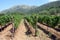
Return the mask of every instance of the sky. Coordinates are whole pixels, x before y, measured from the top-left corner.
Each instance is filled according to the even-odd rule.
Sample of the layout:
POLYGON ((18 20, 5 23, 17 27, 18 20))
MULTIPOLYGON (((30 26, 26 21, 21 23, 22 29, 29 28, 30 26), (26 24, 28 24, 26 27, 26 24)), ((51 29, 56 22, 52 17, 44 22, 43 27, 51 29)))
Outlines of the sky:
POLYGON ((0 0, 0 11, 4 10, 16 5, 26 5, 35 6, 39 6, 49 2, 56 1, 58 0, 0 0))

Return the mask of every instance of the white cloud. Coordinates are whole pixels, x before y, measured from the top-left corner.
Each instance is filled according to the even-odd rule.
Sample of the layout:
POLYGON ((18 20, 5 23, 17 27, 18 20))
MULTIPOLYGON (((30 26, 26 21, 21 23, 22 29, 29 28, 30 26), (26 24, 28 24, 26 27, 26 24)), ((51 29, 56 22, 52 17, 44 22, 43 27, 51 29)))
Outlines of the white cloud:
POLYGON ((49 2, 56 1, 58 0, 49 0, 49 2))

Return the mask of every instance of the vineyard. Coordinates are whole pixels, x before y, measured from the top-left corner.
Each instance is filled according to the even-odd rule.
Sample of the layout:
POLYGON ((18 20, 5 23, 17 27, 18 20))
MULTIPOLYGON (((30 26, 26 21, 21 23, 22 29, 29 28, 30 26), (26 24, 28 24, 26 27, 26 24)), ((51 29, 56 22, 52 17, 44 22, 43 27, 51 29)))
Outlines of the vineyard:
POLYGON ((0 3, 1 4, 0 9, 0 40, 60 40, 60 0, 6 0, 8 1, 3 0, 5 1, 1 0, 0 3))
MULTIPOLYGON (((39 15, 39 14, 36 14, 36 15, 31 15, 31 16, 25 17, 26 20, 28 21, 30 25, 32 25, 33 28, 35 29, 35 34, 37 36, 39 32, 38 32, 38 30, 37 30, 39 28, 38 26, 41 26, 40 29, 42 28, 44 32, 45 31, 45 34, 47 32, 48 35, 52 38, 54 36, 56 38, 56 37, 59 37, 60 33, 57 32, 60 32, 60 16, 56 16, 56 15, 39 15), (44 26, 41 26, 41 24, 44 25, 44 26), (47 27, 44 27, 44 26, 47 26, 47 27), (57 35, 54 34, 56 33, 57 35), (56 29, 58 29, 56 30, 56 29), (54 35, 52 36, 52 35, 54 35), (39 25, 40 24, 40 25, 39 25), (46 29, 45 29, 46 28, 46 29), (59 31, 58 31, 59 30, 59 31), (58 36, 57 35, 58 35, 58 36)), ((55 40, 54 38, 53 38, 55 40)))
MULTIPOLYGON (((18 40, 20 38, 18 37, 20 35, 20 32, 19 31, 22 31, 22 28, 24 30, 23 32, 21 32, 21 35, 23 34, 24 35, 28 37, 28 35, 31 35, 31 37, 29 37, 30 38, 30 40, 32 39, 31 37, 33 37, 34 40, 35 40, 35 37, 38 37, 38 40, 40 40, 40 36, 41 36, 42 33, 45 34, 43 35, 42 40, 43 40, 43 37, 46 37, 45 40, 60 40, 60 16, 57 16, 57 15, 40 15, 40 14, 32 14, 32 15, 28 15, 28 16, 27 15, 22 15, 22 14, 5 14, 0 16, 0 33, 8 32, 6 33, 7 36, 7 33, 9 33, 12 39, 14 40, 18 40), (15 39, 15 37, 14 36, 16 36, 18 33, 19 35, 17 36, 18 38, 17 39, 15 39), (24 21, 20 24, 21 20, 23 19, 24 21), (21 26, 19 26, 19 23, 21 26), (23 28, 23 25, 25 28, 23 28), (26 33, 24 32, 26 30, 26 33), (2 28, 4 28, 4 30, 2 28), (9 32, 8 30, 10 30, 9 32), (40 32, 41 32, 41 35, 40 32), (22 27, 20 28, 20 27, 22 27), (6 30, 4 31, 4 30, 6 30), (42 30, 40 31, 40 30, 42 30), (15 31, 13 32, 13 31, 15 31), (11 25, 12 24, 12 25, 11 25), (10 25, 10 26, 9 26, 10 25), (11 26, 11 27, 10 26, 11 26), (8 29, 9 28, 9 29, 8 29), (7 29, 8 29, 8 30, 7 29), (19 29, 19 30, 18 30, 19 29), (25 30, 24 29, 25 29, 25 30), (41 31, 42 31, 42 32, 41 31), (25 33, 25 34, 24 34, 25 33), (44 35, 45 35, 45 36, 44 35), (48 38, 48 39, 47 39, 48 38)), ((3 34, 2 34, 3 35, 3 34)), ((22 36, 21 36, 22 37, 22 36)), ((36 40, 37 40, 37 39, 36 40)))
POLYGON ((60 27, 58 26, 60 23, 60 16, 50 15, 34 15, 26 17, 26 19, 32 26, 36 25, 37 21, 38 22, 40 23, 51 27, 54 28, 55 28, 57 25, 59 29, 60 27))
POLYGON ((10 22, 14 23, 15 28, 17 28, 18 24, 19 24, 21 19, 22 19, 22 16, 19 14, 7 14, 0 16, 0 26, 3 26, 10 22))

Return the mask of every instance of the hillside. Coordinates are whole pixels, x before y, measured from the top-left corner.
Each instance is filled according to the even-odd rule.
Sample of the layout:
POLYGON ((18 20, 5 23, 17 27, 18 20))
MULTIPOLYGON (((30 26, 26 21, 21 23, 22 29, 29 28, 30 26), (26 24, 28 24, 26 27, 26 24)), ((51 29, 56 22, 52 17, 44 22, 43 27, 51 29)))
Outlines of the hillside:
POLYGON ((17 12, 25 14, 27 13, 28 14, 34 13, 45 14, 58 14, 56 13, 60 14, 60 1, 55 1, 53 2, 47 3, 43 5, 39 6, 34 6, 22 5, 17 5, 5 10, 1 11, 3 13, 9 13, 16 12, 17 14, 17 12))
POLYGON ((59 11, 60 7, 60 1, 53 1, 55 2, 51 2, 40 6, 30 11, 30 12, 35 13, 39 13, 44 12, 42 13, 46 12, 44 13, 48 12, 53 11, 58 11, 60 14, 60 9, 59 11))
POLYGON ((24 5, 17 5, 15 6, 14 6, 8 9, 1 11, 3 13, 15 12, 26 13, 31 10, 35 8, 36 8, 36 6, 32 6, 24 5))

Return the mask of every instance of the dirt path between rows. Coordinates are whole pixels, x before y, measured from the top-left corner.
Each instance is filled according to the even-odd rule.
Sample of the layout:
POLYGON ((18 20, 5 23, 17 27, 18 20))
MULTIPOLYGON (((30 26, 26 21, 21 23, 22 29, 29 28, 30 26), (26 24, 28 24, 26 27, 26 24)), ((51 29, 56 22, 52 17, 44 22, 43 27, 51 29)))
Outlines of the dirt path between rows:
MULTIPOLYGON (((15 33, 15 38, 14 36, 13 40, 35 40, 35 37, 32 36, 30 37, 25 34, 26 30, 27 31, 24 24, 24 19, 22 19, 22 22, 21 20, 20 24, 17 29, 15 33)), ((37 40, 38 40, 38 39, 37 38, 37 40)))
POLYGON ((15 33, 15 35, 13 39, 14 40, 44 40, 44 38, 42 37, 46 37, 45 40, 52 40, 50 39, 45 35, 44 36, 44 32, 41 31, 43 30, 39 31, 41 33, 39 35, 41 36, 39 37, 28 36, 24 33, 27 31, 24 24, 24 19, 22 19, 22 22, 21 20, 20 24, 17 29, 15 33), (42 34, 43 32, 43 35, 42 34))
POLYGON ((27 36, 25 35, 26 29, 23 22, 24 21, 23 19, 20 23, 20 24, 17 29, 15 33, 15 35, 13 39, 14 40, 26 40, 27 36))
POLYGON ((13 40, 35 40, 35 38, 34 37, 30 37, 25 34, 26 30, 27 31, 24 24, 24 20, 22 18, 22 22, 21 20, 20 24, 17 29, 15 33, 15 38, 14 36, 13 40))
POLYGON ((11 38, 10 36, 13 34, 10 32, 10 29, 14 26, 10 25, 4 30, 4 31, 0 33, 0 40, 52 40, 49 38, 48 38, 46 34, 41 30, 39 30, 39 34, 38 35, 40 36, 36 37, 26 35, 26 31, 27 31, 24 24, 24 19, 22 19, 19 25, 18 26, 18 27, 14 34, 14 38, 13 36, 12 39, 11 38))

